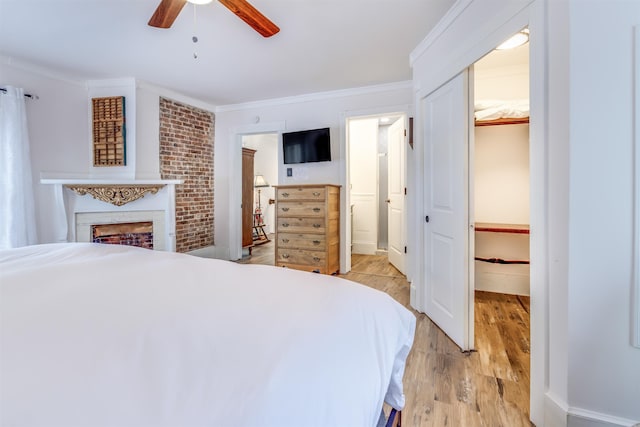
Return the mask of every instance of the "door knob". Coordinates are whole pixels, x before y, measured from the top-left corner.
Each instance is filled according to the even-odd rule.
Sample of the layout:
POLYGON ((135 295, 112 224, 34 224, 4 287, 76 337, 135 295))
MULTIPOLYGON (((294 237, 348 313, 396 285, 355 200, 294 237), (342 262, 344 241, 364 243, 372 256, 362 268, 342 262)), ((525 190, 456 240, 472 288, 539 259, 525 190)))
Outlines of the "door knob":
POLYGON ((390 203, 391 202, 390 199, 386 199, 385 201, 386 203, 390 203))

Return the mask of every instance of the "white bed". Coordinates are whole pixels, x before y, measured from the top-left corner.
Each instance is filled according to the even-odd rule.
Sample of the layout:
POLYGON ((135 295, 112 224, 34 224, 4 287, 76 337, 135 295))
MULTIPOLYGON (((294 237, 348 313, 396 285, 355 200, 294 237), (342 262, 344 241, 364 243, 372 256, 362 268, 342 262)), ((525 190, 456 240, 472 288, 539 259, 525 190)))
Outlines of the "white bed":
POLYGON ((76 243, 41 245, 0 252, 0 426, 235 426, 376 426, 384 400, 399 411, 404 405, 402 382, 406 357, 414 340, 415 316, 385 293, 339 278, 267 266, 249 265, 122 246, 76 243))

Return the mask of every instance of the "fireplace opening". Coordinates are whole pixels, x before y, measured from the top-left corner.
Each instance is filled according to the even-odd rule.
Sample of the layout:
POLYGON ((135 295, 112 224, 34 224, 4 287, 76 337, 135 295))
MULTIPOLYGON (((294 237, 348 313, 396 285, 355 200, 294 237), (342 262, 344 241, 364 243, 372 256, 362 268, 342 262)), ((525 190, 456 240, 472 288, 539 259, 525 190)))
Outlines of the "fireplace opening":
POLYGON ((135 246, 150 249, 154 249, 153 240, 153 221, 147 221, 145 222, 117 223, 105 224, 97 224, 91 225, 92 242, 97 243, 135 246))

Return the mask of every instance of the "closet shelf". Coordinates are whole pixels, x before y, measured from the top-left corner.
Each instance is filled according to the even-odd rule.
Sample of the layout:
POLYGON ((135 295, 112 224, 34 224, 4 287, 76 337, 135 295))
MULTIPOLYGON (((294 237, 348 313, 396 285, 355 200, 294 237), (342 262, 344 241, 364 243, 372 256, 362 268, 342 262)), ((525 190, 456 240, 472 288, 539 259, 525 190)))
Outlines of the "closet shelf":
POLYGON ((475 223, 474 227, 476 232, 483 232, 504 233, 525 234, 529 234, 529 225, 517 224, 509 224, 487 223, 475 223))
POLYGON ((490 120, 475 120, 475 127, 486 126, 509 125, 518 124, 525 124, 529 123, 529 117, 524 117, 520 118, 502 118, 490 120))

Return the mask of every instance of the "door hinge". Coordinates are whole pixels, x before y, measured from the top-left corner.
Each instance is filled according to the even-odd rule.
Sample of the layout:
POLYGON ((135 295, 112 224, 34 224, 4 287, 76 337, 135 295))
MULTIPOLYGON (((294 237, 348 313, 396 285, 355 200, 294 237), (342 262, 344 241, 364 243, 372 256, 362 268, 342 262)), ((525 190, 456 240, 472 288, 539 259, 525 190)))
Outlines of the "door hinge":
POLYGON ((407 135, 407 131, 408 130, 404 129, 404 134, 405 138, 407 135))
POLYGON ((429 216, 427 216, 429 215, 425 216, 425 220, 428 224, 429 220, 429 216))
POLYGON ((407 189, 405 186, 404 191, 404 195, 407 195, 407 189))
POLYGON ((406 255, 407 251, 407 246, 405 246, 404 248, 404 252, 406 255))

